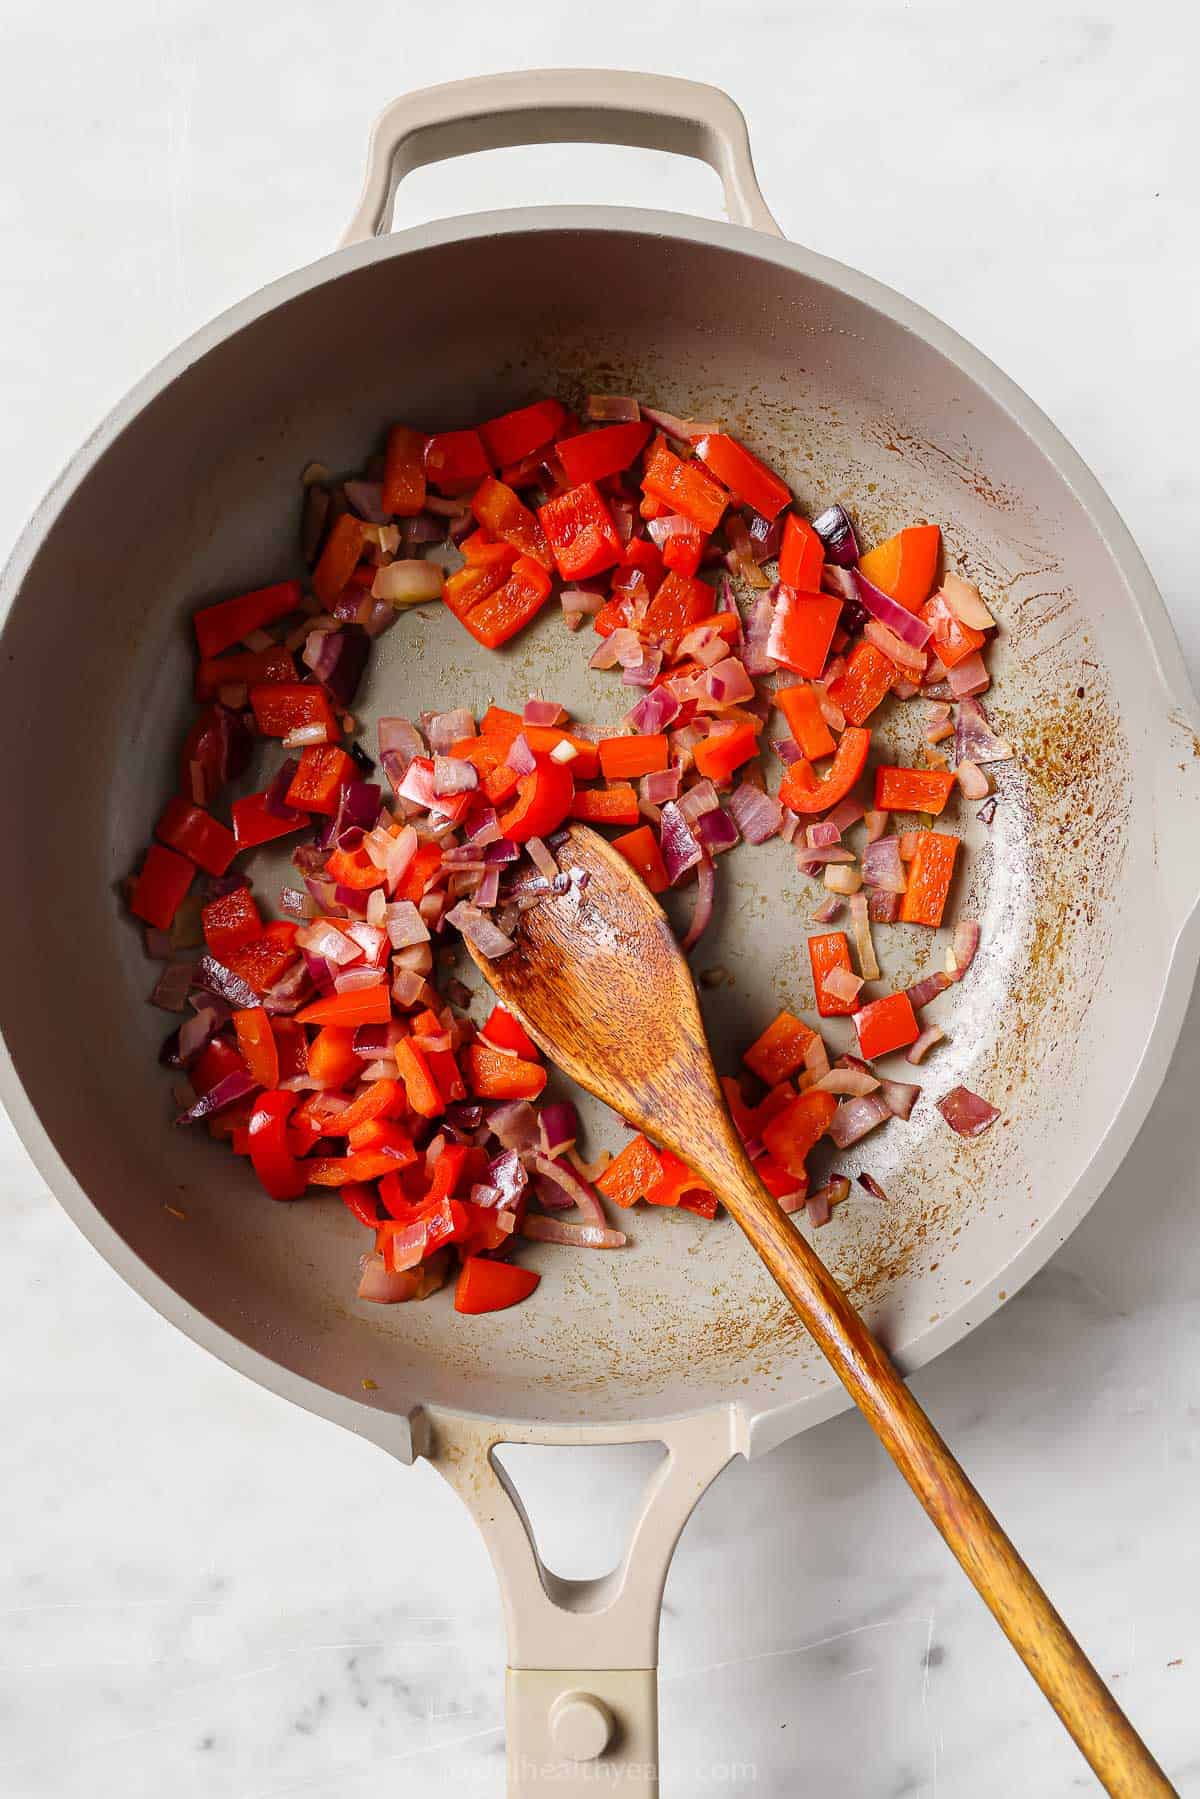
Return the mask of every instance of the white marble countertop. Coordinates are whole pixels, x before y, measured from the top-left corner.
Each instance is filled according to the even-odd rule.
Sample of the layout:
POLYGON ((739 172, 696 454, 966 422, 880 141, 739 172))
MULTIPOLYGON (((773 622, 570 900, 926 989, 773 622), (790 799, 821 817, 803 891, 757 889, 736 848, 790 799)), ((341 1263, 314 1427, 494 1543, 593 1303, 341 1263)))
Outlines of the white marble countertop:
MULTIPOLYGON (((461 1, 455 8, 232 5, 231 0, 8 1, 0 28, 0 395, 0 546, 6 547, 60 465, 112 402, 173 343, 230 301, 333 245, 357 193, 368 120, 398 90, 498 68, 615 62, 723 82, 748 110, 764 192, 788 234, 871 272, 944 315, 1035 395, 1095 468, 1141 541, 1199 675, 1200 617, 1193 601, 1200 511, 1196 60, 1200 33, 1185 9, 1104 1, 1064 15, 917 4, 810 8, 609 0, 599 33, 591 9, 461 1)), ((410 1471, 231 1374, 166 1325, 118 1281, 54 1205, 7 1124, 0 1121, 0 1215, 6 1277, 0 1329, 0 1786, 7 1799, 364 1799, 371 1793, 501 1795, 501 1624, 489 1565, 465 1514, 426 1466, 410 1471)), ((1095 1784, 861 1423, 847 1415, 720 1479, 685 1532, 668 1587, 662 1649, 666 1799, 706 1792, 850 1799, 1052 1799, 1095 1784)), ((1199 1793, 1200 1237, 1198 1222, 1200 1003, 1194 1003, 1174 1070, 1125 1166, 1066 1248, 1009 1306, 914 1383, 1184 1793, 1199 1793)), ((530 199, 636 200, 703 213, 719 198, 709 171, 629 150, 523 150, 419 173, 401 192, 400 222, 530 199)), ((532 1481, 534 1511, 557 1499, 557 1565, 584 1572, 577 1518, 602 1509, 589 1493, 565 1508, 567 1473, 554 1466, 532 1481)))

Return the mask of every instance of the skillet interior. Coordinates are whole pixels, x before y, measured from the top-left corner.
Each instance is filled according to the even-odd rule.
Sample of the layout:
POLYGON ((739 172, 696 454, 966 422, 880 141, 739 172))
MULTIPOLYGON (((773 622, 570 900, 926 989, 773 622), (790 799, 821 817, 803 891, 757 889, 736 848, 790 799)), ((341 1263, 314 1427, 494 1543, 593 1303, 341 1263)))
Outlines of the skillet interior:
MULTIPOLYGON (((351 470, 395 417, 429 425, 467 424, 548 389, 606 387, 700 416, 718 415, 788 474, 804 506, 841 497, 870 541, 918 517, 941 521, 954 562, 990 595, 1005 627, 990 712, 1022 752, 1000 775, 1001 801, 990 833, 962 807, 972 851, 956 909, 982 918, 984 948, 970 982, 938 1005, 951 1042, 928 1061, 918 1112, 850 1155, 888 1190, 887 1207, 858 1191, 819 1238, 823 1254, 899 1351, 962 1310, 1039 1231, 1066 1234, 1053 1215, 1118 1105, 1155 1012, 1167 956, 1166 941, 1140 939, 1141 979, 1131 986, 1127 954, 1151 851, 1148 815, 1131 807, 1136 757, 1148 755, 1154 662, 1115 562, 1060 475, 1000 404, 920 336, 823 280, 748 252, 631 229, 513 229, 401 253, 403 239, 351 270, 265 304, 149 401, 66 500, 22 587, 4 634, 0 728, 24 775, 5 798, 5 841, 21 847, 22 876, 0 892, 9 966, 2 1003, 8 1048, 42 1122, 104 1219, 203 1319, 334 1392, 358 1396, 364 1375, 396 1411, 424 1398, 519 1418, 634 1420, 736 1399, 758 1409, 824 1389, 827 1375, 729 1221, 636 1214, 628 1253, 591 1257, 540 1246, 532 1258, 547 1272, 535 1304, 481 1322, 456 1318, 445 1295, 419 1307, 367 1308, 351 1298, 362 1233, 335 1197, 275 1206, 223 1149, 176 1129, 154 1052, 170 1021, 144 1003, 155 974, 113 892, 149 837, 189 715, 190 609, 296 568, 297 475, 311 458, 351 470), (961 1079, 1004 1108, 1004 1123, 978 1144, 959 1143, 931 1101, 961 1079)), ((625 707, 618 684, 586 671, 587 647, 549 613, 505 655, 489 655, 432 607, 402 619, 375 654, 360 716, 552 693, 589 723, 611 726, 625 707)), ((722 865, 720 914, 695 963, 727 974, 704 997, 718 1058, 728 1067, 781 1003, 810 1011, 804 937, 815 895, 781 845, 740 849, 722 865)), ((926 932, 878 929, 884 972, 906 982, 941 956, 926 932)), ((621 1138, 588 1107, 588 1148, 621 1138)))

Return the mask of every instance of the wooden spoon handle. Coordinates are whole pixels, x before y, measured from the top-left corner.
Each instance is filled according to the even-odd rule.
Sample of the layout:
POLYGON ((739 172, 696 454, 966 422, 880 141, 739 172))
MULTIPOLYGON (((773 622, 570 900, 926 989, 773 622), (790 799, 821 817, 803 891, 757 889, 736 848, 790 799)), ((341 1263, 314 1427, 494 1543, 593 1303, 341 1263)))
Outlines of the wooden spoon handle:
POLYGON ((726 1203, 854 1399, 1109 1794, 1122 1799, 1156 1799, 1176 1791, 1116 1703, 1109 1690, 884 1351, 812 1249, 753 1176, 730 1191, 726 1203))

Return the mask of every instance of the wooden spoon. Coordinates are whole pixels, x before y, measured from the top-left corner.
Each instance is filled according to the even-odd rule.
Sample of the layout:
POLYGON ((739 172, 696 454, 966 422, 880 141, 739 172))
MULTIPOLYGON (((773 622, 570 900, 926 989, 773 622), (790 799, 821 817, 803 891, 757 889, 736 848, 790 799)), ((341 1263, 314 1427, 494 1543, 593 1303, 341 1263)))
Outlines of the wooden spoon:
POLYGON ((561 870, 585 874, 587 882, 541 901, 522 916, 515 950, 495 962, 470 951, 496 995, 558 1066, 634 1126, 680 1157, 719 1195, 842 1380, 1108 1792, 1124 1799, 1146 1799, 1175 1791, 885 1353, 806 1240, 757 1178, 725 1105, 704 1032, 691 972, 661 907, 617 851, 589 829, 573 825, 556 853, 561 870))

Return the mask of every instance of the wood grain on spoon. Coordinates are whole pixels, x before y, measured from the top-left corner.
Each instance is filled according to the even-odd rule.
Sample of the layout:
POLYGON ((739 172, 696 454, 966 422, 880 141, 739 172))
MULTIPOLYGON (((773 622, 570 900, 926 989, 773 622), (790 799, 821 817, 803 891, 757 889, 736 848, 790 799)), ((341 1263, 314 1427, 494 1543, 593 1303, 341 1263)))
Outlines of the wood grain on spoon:
POLYGON ((1127 1799, 1172 1794, 1174 1790, 883 1350, 808 1243, 758 1180, 726 1108, 705 1036, 690 970, 661 907, 617 852, 593 831, 574 825, 556 852, 561 869, 586 873, 586 883, 545 899, 522 916, 515 950, 494 963, 471 951, 486 980, 549 1057, 574 1080, 692 1167, 728 1208, 857 1403, 1109 1793, 1127 1799))

